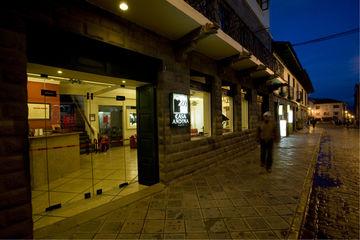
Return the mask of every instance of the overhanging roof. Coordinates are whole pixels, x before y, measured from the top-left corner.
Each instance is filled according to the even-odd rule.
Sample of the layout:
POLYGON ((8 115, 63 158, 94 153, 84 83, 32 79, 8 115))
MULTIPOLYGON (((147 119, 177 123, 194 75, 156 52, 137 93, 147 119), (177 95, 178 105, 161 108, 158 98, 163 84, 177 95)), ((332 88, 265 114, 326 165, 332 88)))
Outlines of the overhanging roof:
MULTIPOLYGON (((120 11, 118 5, 118 1, 108 0, 86 0, 90 3, 139 25, 169 39, 174 41, 182 37, 193 30, 206 24, 212 22, 189 5, 184 0, 138 0, 128 1, 129 9, 125 12, 120 11)), ((239 53, 248 52, 241 45, 219 29, 217 33, 210 36, 199 41, 195 50, 201 53, 216 60, 222 59, 239 53)))
POLYGON ((306 71, 302 66, 297 56, 297 55, 290 42, 284 41, 274 41, 273 44, 273 51, 281 58, 288 69, 293 73, 304 88, 308 93, 310 93, 314 91, 314 89, 311 81, 306 71))
MULTIPOLYGON (((210 20, 183 0, 136 0, 128 1, 129 9, 125 12, 120 11, 116 1, 110 0, 86 0, 90 3, 105 10, 121 17, 142 27, 150 30, 166 38, 175 42, 190 32, 211 22, 210 20)), ((244 48, 241 44, 228 35, 219 28, 216 33, 202 39, 197 42, 194 50, 215 60, 222 60, 236 55, 247 56, 242 60, 230 65, 234 69, 238 71, 261 65, 264 65, 257 57, 250 53, 249 49, 244 48)), ((269 68, 256 72, 254 77, 268 76, 274 73, 269 68)))
POLYGON ((344 102, 339 100, 327 98, 310 98, 309 101, 313 102, 315 104, 320 104, 335 103, 344 103, 344 102))

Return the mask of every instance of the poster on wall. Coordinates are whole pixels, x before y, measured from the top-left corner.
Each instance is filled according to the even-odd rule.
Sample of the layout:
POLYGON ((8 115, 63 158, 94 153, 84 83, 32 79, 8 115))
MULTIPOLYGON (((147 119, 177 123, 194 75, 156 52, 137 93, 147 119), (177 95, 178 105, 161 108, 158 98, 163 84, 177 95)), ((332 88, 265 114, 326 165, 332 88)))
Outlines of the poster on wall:
POLYGON ((127 128, 130 129, 136 129, 137 125, 137 118, 136 109, 126 109, 127 111, 127 128))
POLYGON ((170 96, 170 118, 171 126, 176 127, 185 127, 190 125, 189 103, 189 100, 188 95, 175 93, 171 93, 170 96))
POLYGON ((50 119, 50 104, 38 103, 28 103, 28 119, 34 119, 32 120, 39 119, 50 119))

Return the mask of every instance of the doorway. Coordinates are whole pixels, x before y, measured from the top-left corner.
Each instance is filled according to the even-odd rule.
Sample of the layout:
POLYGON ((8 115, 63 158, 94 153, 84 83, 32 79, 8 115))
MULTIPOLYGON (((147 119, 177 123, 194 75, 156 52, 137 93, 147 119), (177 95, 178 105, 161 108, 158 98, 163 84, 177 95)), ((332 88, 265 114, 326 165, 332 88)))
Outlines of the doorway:
MULTIPOLYGON (((48 30, 46 39, 36 28, 29 28, 27 35, 27 49, 29 82, 37 82, 36 97, 29 102, 33 115, 29 125, 34 135, 29 137, 41 141, 41 145, 30 145, 31 162, 39 162, 32 159, 42 159, 42 165, 32 165, 31 175, 33 179, 36 174, 41 181, 32 179, 34 224, 35 228, 48 224, 56 217, 65 217, 113 200, 143 188, 159 181, 157 145, 156 117, 155 86, 161 60, 79 35, 59 30, 48 30), (72 142, 66 140, 50 143, 57 138, 53 135, 72 136, 72 142), (149 116, 154 120, 152 128, 147 128, 149 116), (138 103, 137 94, 147 102, 138 103), (67 165, 63 159, 72 159, 67 165), (153 89, 152 94, 144 89, 153 89), (153 114, 148 115, 150 108, 153 114), (72 166, 71 172, 67 167, 72 166), (153 103, 149 109, 149 102, 153 103), (35 121, 38 125, 34 126, 35 121)), ((34 89, 28 85, 28 93, 34 89)))
POLYGON ((92 76, 103 80, 102 82, 87 78, 86 74, 76 72, 66 69, 62 69, 62 76, 51 75, 55 68, 33 64, 29 64, 28 70, 29 122, 30 134, 29 138, 30 146, 29 150, 31 169, 32 203, 35 229, 51 223, 55 218, 59 220, 72 216, 86 209, 115 200, 144 188, 138 181, 138 159, 137 146, 130 143, 130 139, 137 138, 137 126, 134 121, 136 114, 136 87, 124 88, 109 82, 102 76, 92 76), (131 121, 127 121, 127 115, 131 116, 131 121), (43 74, 38 74, 40 69, 43 74))

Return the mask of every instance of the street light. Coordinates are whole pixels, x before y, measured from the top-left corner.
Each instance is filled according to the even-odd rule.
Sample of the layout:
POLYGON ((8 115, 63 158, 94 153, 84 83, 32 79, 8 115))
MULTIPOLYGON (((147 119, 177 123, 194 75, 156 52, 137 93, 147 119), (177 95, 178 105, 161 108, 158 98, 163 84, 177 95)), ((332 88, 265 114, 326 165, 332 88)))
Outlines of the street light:
POLYGON ((121 3, 120 1, 119 8, 123 11, 127 11, 128 9, 128 4, 126 2, 122 1, 121 3))

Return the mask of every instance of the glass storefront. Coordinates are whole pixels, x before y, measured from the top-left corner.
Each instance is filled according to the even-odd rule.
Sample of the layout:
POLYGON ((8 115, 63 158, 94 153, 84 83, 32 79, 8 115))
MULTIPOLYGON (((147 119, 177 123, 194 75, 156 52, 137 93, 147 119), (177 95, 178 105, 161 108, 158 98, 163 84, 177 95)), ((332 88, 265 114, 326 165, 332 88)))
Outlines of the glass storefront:
POLYGON ((64 76, 67 70, 62 69, 62 73, 55 72, 50 67, 48 73, 42 74, 32 71, 28 69, 28 99, 29 149, 30 161, 33 215, 35 228, 46 224, 44 219, 51 217, 68 217, 104 203, 109 202, 136 191, 143 186, 137 184, 138 169, 137 165, 136 106, 136 92, 135 87, 124 87, 123 79, 114 79, 110 81, 108 77, 93 75, 88 79, 89 74, 85 74, 71 72, 64 76))

